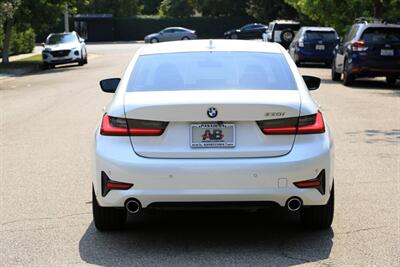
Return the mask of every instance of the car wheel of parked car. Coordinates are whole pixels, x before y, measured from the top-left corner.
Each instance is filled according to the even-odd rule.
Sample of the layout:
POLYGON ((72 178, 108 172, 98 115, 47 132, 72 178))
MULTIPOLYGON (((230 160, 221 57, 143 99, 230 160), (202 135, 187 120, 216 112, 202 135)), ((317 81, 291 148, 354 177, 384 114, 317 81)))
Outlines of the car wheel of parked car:
POLYGON ((336 66, 335 61, 332 62, 331 71, 331 77, 333 81, 340 81, 341 79, 341 73, 338 73, 336 70, 336 66))
POLYGON ((395 85, 396 83, 397 78, 392 76, 387 76, 386 79, 387 83, 391 85, 395 85))
POLYGON ((92 188, 92 204, 93 220, 96 228, 100 231, 104 231, 115 230, 119 229, 123 227, 126 221, 126 211, 123 209, 114 208, 106 207, 102 207, 98 204, 94 190, 92 188))
POLYGON ((150 41, 150 43, 157 43, 160 41, 156 38, 152 38, 150 41))
POLYGON ((47 62, 43 62, 42 67, 44 69, 49 69, 50 67, 48 63, 47 62))
POLYGON ((343 84, 346 86, 351 86, 354 82, 354 75, 350 73, 350 70, 348 70, 348 66, 347 59, 345 59, 343 75, 343 84))
POLYGON ((230 39, 238 39, 238 35, 236 34, 231 34, 230 37, 230 39))
POLYGON ((322 206, 313 206, 305 207, 300 211, 301 219, 303 225, 309 228, 316 229, 325 229, 330 227, 332 223, 334 215, 334 185, 332 185, 331 194, 330 192, 330 197, 327 204, 322 206))
POLYGON ((190 40, 190 38, 186 36, 185 36, 181 39, 184 40, 190 40))

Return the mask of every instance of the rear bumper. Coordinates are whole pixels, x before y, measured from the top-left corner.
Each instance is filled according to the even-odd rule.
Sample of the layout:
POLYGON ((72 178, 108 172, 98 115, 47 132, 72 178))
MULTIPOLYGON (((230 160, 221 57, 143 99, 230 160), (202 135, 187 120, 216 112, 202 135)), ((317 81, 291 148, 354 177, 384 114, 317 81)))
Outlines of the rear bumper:
POLYGON ((323 205, 327 203, 333 179, 333 145, 329 132, 322 134, 304 135, 296 137, 296 142, 291 152, 285 156, 269 158, 202 159, 168 159, 146 158, 138 156, 133 151, 128 137, 109 137, 99 135, 97 130, 95 145, 95 165, 93 178, 93 183, 99 204, 106 207, 123 207, 126 200, 130 198, 135 198, 140 201, 143 208, 153 206, 157 203, 176 202, 183 203, 206 202, 249 202, 262 201, 274 203, 280 206, 284 206, 287 200, 292 196, 300 197, 305 205, 323 205), (314 188, 300 189, 294 186, 293 182, 315 178, 323 168, 326 172, 326 191, 324 195, 314 188), (122 182, 135 184, 128 190, 112 190, 103 198, 101 192, 101 174, 103 170, 112 180, 122 182))
POLYGON ((400 59, 389 59, 391 58, 376 60, 365 56, 361 56, 357 54, 354 54, 349 65, 353 73, 360 77, 390 76, 392 75, 396 76, 400 76, 400 59))
POLYGON ((322 53, 318 53, 314 51, 310 51, 299 49, 297 52, 297 53, 299 60, 304 61, 317 62, 321 62, 332 61, 334 56, 333 55, 333 51, 329 51, 322 53))

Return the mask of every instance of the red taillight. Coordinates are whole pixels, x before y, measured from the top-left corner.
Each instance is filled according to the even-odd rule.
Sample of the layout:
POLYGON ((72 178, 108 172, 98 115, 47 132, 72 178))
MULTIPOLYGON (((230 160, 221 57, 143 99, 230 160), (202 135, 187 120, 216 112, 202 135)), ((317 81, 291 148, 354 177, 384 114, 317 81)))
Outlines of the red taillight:
POLYGON ((363 40, 359 40, 361 41, 356 41, 352 43, 352 47, 351 45, 353 51, 366 51, 368 48, 363 40))
POLYGON ((112 117, 111 117, 106 114, 103 117, 100 133, 101 135, 116 136, 161 136, 168 124, 169 123, 165 122, 129 119, 112 117))
POLYGON ((325 132, 325 127, 323 119, 321 112, 312 115, 302 116, 298 118, 290 118, 271 120, 261 121, 257 122, 263 133, 267 135, 273 135, 298 134, 312 134, 321 133, 325 132))
POLYGON ((108 181, 106 184, 106 188, 110 190, 125 190, 130 188, 134 185, 133 184, 118 182, 112 181, 108 181))

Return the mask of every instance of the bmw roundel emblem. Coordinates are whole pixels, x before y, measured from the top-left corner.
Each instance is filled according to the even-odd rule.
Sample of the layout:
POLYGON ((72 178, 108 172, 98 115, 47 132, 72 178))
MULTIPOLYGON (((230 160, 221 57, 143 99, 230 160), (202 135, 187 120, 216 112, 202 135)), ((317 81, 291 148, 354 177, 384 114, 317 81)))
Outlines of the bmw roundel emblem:
POLYGON ((214 107, 210 107, 207 111, 207 115, 211 118, 215 118, 218 114, 218 112, 216 108, 214 107))

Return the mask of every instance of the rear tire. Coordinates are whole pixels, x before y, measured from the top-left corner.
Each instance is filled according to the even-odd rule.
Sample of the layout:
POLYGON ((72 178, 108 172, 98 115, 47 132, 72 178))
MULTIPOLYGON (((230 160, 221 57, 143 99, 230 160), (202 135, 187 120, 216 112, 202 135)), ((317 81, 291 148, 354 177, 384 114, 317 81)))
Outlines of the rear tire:
POLYGON ((347 59, 345 59, 344 67, 343 78, 343 83, 345 86, 349 86, 353 85, 354 81, 354 75, 350 73, 350 71, 348 69, 347 59))
POLYGON ((185 36, 181 39, 184 40, 190 40, 190 38, 186 36, 185 36))
POLYGON ((387 83, 394 86, 396 83, 397 78, 392 76, 387 76, 386 79, 387 83))
POLYGON ((236 34, 232 34, 231 36, 230 34, 230 39, 238 39, 238 35, 236 34))
POLYGON ((340 81, 341 79, 341 73, 338 73, 336 70, 336 65, 335 60, 333 60, 331 68, 331 77, 333 81, 340 81))
POLYGON ((123 228, 126 221, 126 210, 122 209, 106 207, 102 207, 98 204, 94 189, 92 189, 92 205, 93 219, 95 227, 100 231, 104 231, 117 230, 123 228))
POLYGON ((157 43, 160 41, 156 38, 152 38, 151 40, 150 38, 150 43, 157 43))
POLYGON ((334 213, 334 185, 332 185, 331 194, 330 192, 330 197, 326 205, 318 206, 314 206, 304 207, 301 211, 301 220, 303 225, 308 228, 315 229, 326 229, 330 227, 333 221, 334 213))

